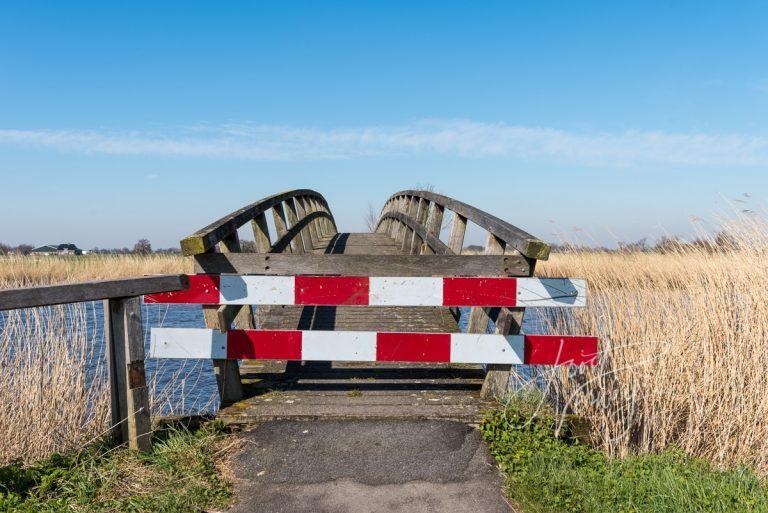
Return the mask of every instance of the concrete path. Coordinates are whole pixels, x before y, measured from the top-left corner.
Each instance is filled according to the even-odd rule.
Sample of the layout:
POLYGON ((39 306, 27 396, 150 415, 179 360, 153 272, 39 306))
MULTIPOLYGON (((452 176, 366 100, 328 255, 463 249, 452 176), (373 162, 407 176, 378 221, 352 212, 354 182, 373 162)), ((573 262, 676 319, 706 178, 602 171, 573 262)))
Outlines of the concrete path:
POLYGON ((234 513, 344 513, 395 512, 508 513, 512 511, 502 493, 502 482, 495 465, 477 431, 460 422, 417 420, 350 420, 346 421, 274 421, 265 423, 243 434, 243 446, 230 465, 236 480, 236 505, 230 510, 234 513))

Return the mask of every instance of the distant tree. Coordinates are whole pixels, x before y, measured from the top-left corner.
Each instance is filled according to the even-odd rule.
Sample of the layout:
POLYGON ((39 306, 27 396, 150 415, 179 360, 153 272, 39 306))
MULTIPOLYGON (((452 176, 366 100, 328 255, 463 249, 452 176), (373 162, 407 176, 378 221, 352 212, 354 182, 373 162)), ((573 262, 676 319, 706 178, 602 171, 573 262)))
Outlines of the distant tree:
POLYGON ((377 226, 378 222, 379 216, 378 212, 376 208, 373 204, 369 202, 368 205, 368 209, 364 219, 366 225, 370 232, 374 232, 377 226))
POLYGON ((12 250, 13 248, 9 245, 2 243, 0 243, 0 255, 5 255, 9 254, 12 250))
POLYGON ((15 249, 15 250, 18 254, 25 255, 29 255, 34 248, 35 247, 29 244, 19 244, 15 249))
POLYGON ((148 254, 152 253, 151 245, 148 239, 141 239, 133 246, 133 253, 138 254, 148 254))

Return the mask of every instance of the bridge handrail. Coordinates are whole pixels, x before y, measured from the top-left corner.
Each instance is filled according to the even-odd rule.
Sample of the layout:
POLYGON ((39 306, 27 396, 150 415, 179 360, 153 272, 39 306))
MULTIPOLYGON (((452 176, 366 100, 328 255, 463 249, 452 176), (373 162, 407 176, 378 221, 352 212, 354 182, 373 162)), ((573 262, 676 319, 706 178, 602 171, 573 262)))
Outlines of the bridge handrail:
MULTIPOLYGON (((377 231, 387 231, 394 235, 397 241, 406 238, 412 234, 408 229, 416 231, 416 225, 434 237, 439 238, 440 229, 445 209, 454 212, 454 228, 451 235, 450 251, 460 253, 467 221, 471 221, 486 231, 497 240, 491 242, 487 247, 495 243, 516 250, 526 257, 539 260, 547 260, 551 246, 532 235, 517 227, 490 214, 458 200, 429 191, 421 190, 404 190, 394 194, 387 200, 377 227, 377 231), (411 218, 407 220, 399 218, 392 213, 399 213, 411 218), (400 223, 387 223, 386 220, 396 220, 400 223)), ((432 244, 417 232, 415 234, 421 239, 418 243, 425 243, 430 252, 441 253, 441 246, 432 244)), ((403 241, 404 249, 414 251, 419 248, 408 248, 408 240, 403 241)))
POLYGON ((240 252, 237 230, 251 221, 258 251, 264 253, 286 250, 290 243, 294 242, 293 249, 303 253, 304 247, 324 236, 336 233, 336 225, 325 198, 319 193, 310 189, 296 189, 269 196, 235 211, 208 225, 182 240, 181 247, 183 254, 189 256, 211 251, 221 242, 225 251, 240 252), (265 215, 272 208, 277 233, 278 241, 282 249, 278 250, 271 246, 265 215), (314 219, 300 230, 308 241, 294 241, 299 231, 289 231, 288 225, 293 228, 310 214, 314 219), (290 236, 287 241, 281 241, 289 232, 290 236))

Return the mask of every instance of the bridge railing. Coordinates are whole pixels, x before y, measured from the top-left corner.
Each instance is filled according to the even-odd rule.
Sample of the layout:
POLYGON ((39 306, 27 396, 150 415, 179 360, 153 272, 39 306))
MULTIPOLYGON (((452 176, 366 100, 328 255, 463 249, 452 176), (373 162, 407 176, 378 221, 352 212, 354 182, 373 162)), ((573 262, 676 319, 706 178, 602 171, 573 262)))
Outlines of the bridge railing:
MULTIPOLYGON (((482 210, 450 197, 424 190, 405 190, 393 194, 384 205, 376 230, 388 234, 400 244, 403 251, 409 254, 462 254, 467 227, 470 221, 487 232, 484 250, 484 255, 519 255, 525 259, 525 265, 509 269, 509 276, 533 276, 537 260, 545 260, 549 258, 550 246, 527 232, 482 210), (440 239, 446 210, 454 213, 447 243, 440 239)), ((498 334, 518 334, 522 326, 524 308, 500 308, 472 307, 467 328, 468 333, 486 333, 490 320, 498 334)), ((488 365, 488 372, 483 388, 483 395, 503 394, 509 382, 510 370, 508 366, 488 365)), ((458 310, 454 309, 454 314, 458 317, 458 310)))
POLYGON ((0 290, 0 311, 100 300, 104 300, 103 317, 111 401, 111 429, 113 437, 120 443, 127 442, 131 448, 147 452, 151 449, 151 415, 144 363, 145 359, 144 333, 141 310, 141 296, 148 294, 165 293, 184 290, 189 287, 189 278, 184 275, 142 277, 118 280, 96 281, 48 286, 0 290))
MULTIPOLYGON (((221 253, 238 253, 242 251, 238 230, 247 224, 251 224, 257 253, 302 255, 311 251, 337 232, 336 223, 325 198, 318 192, 308 189, 296 189, 269 196, 246 206, 227 215, 181 240, 181 249, 184 255, 199 257, 221 253), (275 240, 273 241, 268 227, 267 216, 271 210, 275 231, 275 240)), ((234 324, 241 329, 253 329, 255 325, 251 308, 235 305, 205 305, 203 310, 206 327, 213 328, 234 324)), ((237 400, 243 396, 239 368, 236 361, 215 358, 213 363, 220 395, 223 401, 237 400)))
POLYGON ((267 197, 244 207, 214 222, 182 240, 181 248, 184 255, 194 255, 215 251, 217 245, 222 252, 240 252, 238 229, 250 223, 253 231, 257 252, 264 253, 278 253, 285 252, 301 254, 309 251, 324 238, 331 236, 337 232, 335 221, 324 197, 316 191, 305 189, 297 189, 267 197), (277 238, 274 243, 271 241, 266 216, 269 211, 272 212, 277 238))

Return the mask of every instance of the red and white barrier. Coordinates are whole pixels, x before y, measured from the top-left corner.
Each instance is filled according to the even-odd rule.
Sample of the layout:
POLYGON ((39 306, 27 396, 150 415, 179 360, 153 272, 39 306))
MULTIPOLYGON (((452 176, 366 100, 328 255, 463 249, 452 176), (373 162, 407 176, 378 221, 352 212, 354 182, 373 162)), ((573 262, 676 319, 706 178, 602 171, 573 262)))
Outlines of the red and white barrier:
POLYGON ((177 303, 235 305, 306 305, 311 306, 332 305, 409 306, 579 307, 586 305, 586 282, 581 279, 556 278, 458 277, 363 277, 317 276, 190 275, 190 288, 182 291, 153 294, 144 296, 145 303, 177 303))
POLYGON ((442 333, 408 333, 274 330, 231 330, 226 332, 210 329, 152 328, 150 358, 234 359, 272 359, 306 361, 417 362, 558 365, 595 365, 597 360, 598 342, 597 337, 567 336, 442 333))

